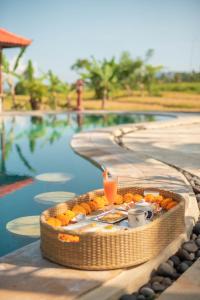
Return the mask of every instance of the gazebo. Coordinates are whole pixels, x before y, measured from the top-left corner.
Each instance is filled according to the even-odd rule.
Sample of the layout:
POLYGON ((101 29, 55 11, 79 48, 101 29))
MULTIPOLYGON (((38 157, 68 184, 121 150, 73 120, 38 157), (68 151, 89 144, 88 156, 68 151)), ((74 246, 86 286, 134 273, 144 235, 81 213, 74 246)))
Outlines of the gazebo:
POLYGON ((30 40, 14 34, 2 28, 0 28, 0 111, 2 111, 2 105, 3 91, 2 72, 2 52, 4 48, 24 47, 26 47, 31 44, 32 41, 30 40))

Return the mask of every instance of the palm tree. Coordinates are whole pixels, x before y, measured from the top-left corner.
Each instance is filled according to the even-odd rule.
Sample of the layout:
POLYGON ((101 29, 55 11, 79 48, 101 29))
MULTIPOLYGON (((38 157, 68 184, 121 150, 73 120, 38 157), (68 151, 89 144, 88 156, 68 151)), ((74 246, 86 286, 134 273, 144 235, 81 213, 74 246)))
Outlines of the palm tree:
POLYGON ((106 100, 109 98, 110 93, 117 84, 117 65, 114 58, 110 60, 105 59, 101 61, 97 61, 93 56, 91 60, 78 60, 72 67, 72 69, 77 70, 81 76, 88 86, 95 90, 96 97, 102 99, 102 109, 105 109, 106 100))
POLYGON ((27 92, 29 94, 30 100, 29 98, 31 108, 34 110, 39 109, 42 101, 42 97, 47 93, 47 89, 43 81, 46 77, 47 76, 36 77, 35 72, 35 70, 33 64, 31 60, 29 60, 26 68, 22 75, 21 74, 19 78, 22 86, 27 92))
POLYGON ((132 93, 132 89, 137 87, 140 80, 140 77, 141 69, 143 65, 143 61, 139 58, 133 60, 129 52, 123 52, 121 56, 119 61, 118 68, 117 76, 121 87, 126 89, 128 93, 129 97, 132 93))
MULTIPOLYGON (((68 84, 64 82, 56 75, 50 70, 49 70, 47 74, 48 82, 48 90, 50 102, 53 102, 55 110, 57 107, 57 94, 61 93, 66 95, 67 98, 69 95, 70 88, 68 84)), ((68 101, 68 98, 67 99, 68 101)))
POLYGON ((150 95, 152 95, 153 89, 153 85, 154 85, 156 81, 156 77, 158 73, 162 68, 162 66, 154 66, 147 64, 145 67, 143 78, 143 83, 147 90, 150 95))
POLYGON ((21 48, 21 49, 13 64, 10 63, 7 59, 5 55, 3 57, 3 72, 7 75, 6 77, 6 81, 9 87, 11 96, 12 98, 12 107, 14 108, 16 107, 15 94, 15 79, 18 78, 19 78, 19 72, 18 68, 20 64, 21 59, 24 54, 26 50, 25 46, 24 48, 21 48))

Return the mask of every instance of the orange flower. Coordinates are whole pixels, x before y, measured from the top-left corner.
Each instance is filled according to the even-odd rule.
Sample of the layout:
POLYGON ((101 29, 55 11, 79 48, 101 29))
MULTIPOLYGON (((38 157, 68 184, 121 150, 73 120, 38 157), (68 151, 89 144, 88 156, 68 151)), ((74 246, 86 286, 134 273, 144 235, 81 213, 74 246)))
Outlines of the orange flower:
POLYGON ((93 201, 97 203, 98 210, 99 209, 100 209, 104 208, 104 204, 105 206, 104 201, 101 197, 95 197, 93 201))
POLYGON ((47 220, 47 222, 49 225, 57 227, 57 226, 61 226, 61 224, 62 226, 61 221, 54 217, 49 217, 47 220))
POLYGON ((85 214, 86 216, 86 210, 80 205, 76 204, 72 209, 72 210, 75 214, 76 215, 81 214, 85 214))
POLYGON ((68 215, 62 214, 60 214, 55 217, 59 220, 60 220, 62 226, 67 226, 69 224, 70 218, 68 215))
POLYGON ((161 201, 160 205, 162 206, 160 207, 166 208, 166 207, 169 203, 173 201, 171 198, 165 198, 165 199, 161 201))
POLYGON ((98 206, 96 202, 92 200, 93 201, 89 201, 88 204, 90 207, 92 211, 96 211, 98 208, 98 206))
POLYGON ((134 202, 138 202, 142 200, 143 198, 143 196, 139 194, 134 194, 133 196, 133 200, 134 202))
POLYGON ((79 206, 81 206, 86 210, 86 214, 90 214, 91 213, 91 209, 88 203, 84 202, 83 202, 79 204, 81 205, 79 206))
POLYGON ((117 204, 118 205, 123 203, 123 196, 119 194, 118 193, 115 199, 114 204, 117 204))
POLYGON ((134 197, 133 198, 133 194, 131 193, 127 193, 123 195, 123 201, 127 203, 132 202, 134 197))
POLYGON ((65 242, 73 242, 75 243, 80 241, 80 240, 79 236, 67 234, 63 234, 61 233, 59 234, 58 235, 58 239, 65 242))
POLYGON ((156 203, 160 204, 163 199, 164 199, 162 195, 157 195, 159 196, 155 196, 154 199, 156 203))
POLYGON ((150 194, 146 194, 148 195, 144 195, 146 196, 144 197, 146 202, 153 202, 154 200, 154 195, 150 194))
POLYGON ((166 207, 167 210, 169 210, 177 205, 177 202, 176 201, 172 201, 169 203, 168 204, 166 207))
POLYGON ((68 216, 70 221, 75 217, 75 213, 73 211, 69 210, 68 210, 63 213, 63 214, 68 216))

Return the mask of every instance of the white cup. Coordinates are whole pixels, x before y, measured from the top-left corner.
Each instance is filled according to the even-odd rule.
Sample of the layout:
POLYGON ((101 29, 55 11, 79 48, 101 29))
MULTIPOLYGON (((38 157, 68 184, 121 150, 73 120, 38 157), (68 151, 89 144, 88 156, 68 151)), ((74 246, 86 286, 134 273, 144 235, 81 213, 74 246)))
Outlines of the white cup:
POLYGON ((146 224, 147 216, 148 212, 144 211, 140 209, 130 209, 128 212, 128 223, 130 227, 137 227, 142 226, 146 224))
POLYGON ((148 220, 152 219, 153 215, 153 209, 151 205, 151 204, 148 203, 144 201, 142 202, 135 203, 135 208, 145 211, 147 214, 147 218, 148 220))

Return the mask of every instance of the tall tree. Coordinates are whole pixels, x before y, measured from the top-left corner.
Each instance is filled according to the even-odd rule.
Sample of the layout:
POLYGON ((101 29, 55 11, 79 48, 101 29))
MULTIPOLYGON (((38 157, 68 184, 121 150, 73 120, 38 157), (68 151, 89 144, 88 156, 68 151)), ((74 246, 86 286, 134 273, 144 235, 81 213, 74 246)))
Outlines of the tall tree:
POLYGON ((68 94, 70 90, 69 85, 61 80, 61 79, 50 70, 49 70, 47 74, 48 84, 48 89, 49 99, 51 103, 52 101, 55 109, 57 108, 57 94, 61 93, 66 95, 66 99, 68 96, 68 94))
POLYGON ((20 75, 18 68, 19 69, 20 62, 26 50, 25 46, 24 48, 21 48, 19 53, 13 63, 9 62, 5 55, 3 55, 3 71, 6 75, 6 81, 9 87, 11 96, 12 98, 12 107, 14 108, 16 107, 15 94, 15 79, 19 78, 19 74, 20 75))
POLYGON ((162 66, 153 66, 148 64, 148 65, 145 66, 145 69, 143 77, 143 82, 145 87, 150 95, 152 95, 153 89, 152 89, 157 79, 156 77, 158 73, 162 68, 162 66))
POLYGON ((26 89, 28 93, 30 98, 29 98, 31 109, 36 110, 36 109, 40 109, 40 105, 42 101, 42 97, 47 93, 47 89, 44 83, 45 76, 36 77, 35 72, 35 70, 33 64, 31 60, 29 60, 26 68, 22 75, 21 74, 19 78, 22 85, 24 89, 26 89))
POLYGON ((78 71, 82 78, 86 83, 90 87, 95 90, 96 97, 102 99, 102 109, 105 109, 106 100, 108 99, 110 93, 117 84, 117 65, 114 58, 113 58, 109 60, 105 59, 101 61, 97 61, 93 56, 91 60, 83 59, 85 60, 78 60, 71 68, 77 71, 78 71))
POLYGON ((141 69, 143 65, 143 61, 139 58, 135 59, 135 60, 131 57, 130 53, 125 51, 126 52, 123 52, 119 60, 117 75, 118 79, 119 82, 121 87, 127 90, 129 96, 130 94, 131 96, 132 90, 133 88, 137 88, 140 81, 140 79, 141 69))

